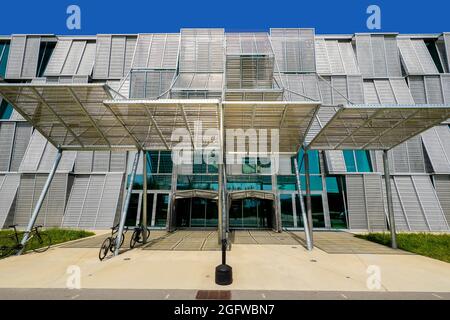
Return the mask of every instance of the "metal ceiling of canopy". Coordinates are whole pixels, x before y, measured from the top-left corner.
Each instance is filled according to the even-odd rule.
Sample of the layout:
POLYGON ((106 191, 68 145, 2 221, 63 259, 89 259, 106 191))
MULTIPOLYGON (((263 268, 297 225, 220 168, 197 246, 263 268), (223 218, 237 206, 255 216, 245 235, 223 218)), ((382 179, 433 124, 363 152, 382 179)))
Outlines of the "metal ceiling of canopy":
MULTIPOLYGON (((224 101, 224 125, 225 129, 240 129, 244 130, 253 129, 268 129, 267 141, 269 145, 267 151, 273 151, 271 144, 270 129, 279 129, 279 152, 291 152, 296 153, 303 143, 306 135, 312 123, 314 117, 320 105, 320 102, 298 102, 276 101, 271 102, 267 101, 261 102, 242 101, 238 102, 234 102, 224 101)), ((249 150, 247 138, 246 150, 249 150)))
POLYGON ((311 149, 328 150, 354 150, 358 149, 365 150, 389 150, 411 138, 434 126, 439 124, 450 116, 450 105, 434 105, 410 106, 388 105, 377 106, 371 105, 350 105, 348 106, 342 106, 325 126, 310 143, 307 148, 311 149))

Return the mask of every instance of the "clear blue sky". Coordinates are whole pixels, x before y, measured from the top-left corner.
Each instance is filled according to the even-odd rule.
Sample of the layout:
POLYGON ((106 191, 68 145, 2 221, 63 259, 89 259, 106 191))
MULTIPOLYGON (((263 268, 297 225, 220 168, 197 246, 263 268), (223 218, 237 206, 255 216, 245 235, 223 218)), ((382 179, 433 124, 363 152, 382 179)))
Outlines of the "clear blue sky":
POLYGON ((256 31, 267 30, 271 27, 315 27, 317 33, 343 33, 366 32, 366 8, 372 4, 380 5, 382 12, 382 31, 409 33, 450 31, 450 1, 437 0, 415 1, 392 0, 388 1, 337 0, 333 1, 315 0, 306 1, 298 0, 261 0, 257 1, 249 0, 187 0, 183 1, 165 0, 150 0, 146 1, 128 0, 121 1, 87 0, 52 0, 2 0, 0 7, 2 18, 0 24, 0 34, 25 33, 77 34, 159 32, 177 32, 182 27, 223 27, 228 31, 256 31), (79 5, 82 13, 81 30, 71 31, 66 28, 66 8, 71 4, 79 5))

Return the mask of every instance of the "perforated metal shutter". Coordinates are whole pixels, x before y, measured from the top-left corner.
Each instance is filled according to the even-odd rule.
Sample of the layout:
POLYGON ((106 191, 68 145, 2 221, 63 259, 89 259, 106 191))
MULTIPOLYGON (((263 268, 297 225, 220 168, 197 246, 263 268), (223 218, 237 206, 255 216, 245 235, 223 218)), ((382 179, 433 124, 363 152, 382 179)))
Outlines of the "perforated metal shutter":
POLYGON ((6 73, 5 77, 15 79, 21 78, 23 61, 24 59, 26 43, 26 36, 22 35, 12 36, 10 46, 9 55, 7 63, 6 73))
POLYGON ((120 194, 122 190, 123 173, 110 173, 106 175, 104 188, 99 206, 97 217, 96 216, 95 228, 100 229, 106 229, 112 227, 114 223, 117 210, 118 209, 120 194))
MULTIPOLYGON (((31 137, 32 128, 29 123, 23 122, 16 122, 16 128, 14 142, 13 151, 11 159, 10 171, 18 171, 20 165, 23 158, 31 137)), ((4 151, 6 149, 0 148, 0 150, 4 151)))
POLYGON ((434 181, 437 195, 442 208, 445 214, 447 222, 447 224, 450 224, 450 176, 444 175, 435 175, 434 177, 434 181))
MULTIPOLYGON (((399 197, 394 181, 391 179, 392 200, 393 202, 394 216, 396 228, 397 231, 410 231, 409 225, 401 203, 399 197)), ((382 188, 384 201, 385 211, 386 216, 388 217, 388 210, 387 199, 385 190, 385 182, 383 177, 382 184, 382 188)))
POLYGON ((427 223, 421 208, 421 205, 417 196, 411 177, 407 176, 395 176, 394 179, 400 198, 405 213, 411 229, 411 231, 429 231, 427 223))
POLYGON ((438 76, 425 76, 424 79, 427 98, 427 103, 430 104, 443 104, 444 102, 443 98, 443 94, 440 77, 438 76))
POLYGON ((413 181, 420 201, 422 206, 423 212, 426 218, 427 223, 431 231, 448 231, 449 229, 444 213, 441 207, 435 190, 432 184, 429 176, 412 176, 413 181))
POLYGON ((331 151, 326 151, 325 154, 327 166, 328 170, 330 174, 339 173, 344 173, 347 171, 343 154, 343 152, 339 150, 335 150, 331 151))
POLYGON ((386 230, 386 222, 384 206, 383 197, 381 187, 382 187, 380 175, 364 175, 364 187, 365 197, 368 219, 368 227, 369 231, 381 231, 386 230))
POLYGON ((126 168, 126 152, 114 151, 111 152, 110 168, 110 172, 125 172, 126 168))
POLYGON ((346 178, 347 198, 348 210, 349 225, 350 229, 359 230, 367 230, 368 226, 366 206, 365 200, 364 187, 363 177, 360 175, 347 175, 346 178))
POLYGON ((423 77, 419 76, 410 76, 412 77, 408 77, 409 85, 414 101, 417 104, 426 104, 427 102, 426 92, 425 89, 425 85, 423 77))
POLYGON ((92 171, 93 153, 92 151, 78 151, 77 154, 75 162, 74 172, 79 174, 82 173, 89 173, 92 171))
POLYGON ((108 151, 95 151, 94 154, 92 170, 94 172, 105 172, 109 171, 110 152, 108 151))
POLYGON ((137 39, 135 52, 132 64, 132 68, 168 69, 177 69, 177 64, 179 41, 179 34, 139 34, 137 39))
POLYGON ((20 166, 19 169, 20 172, 33 172, 37 171, 39 164, 45 148, 47 144, 47 140, 36 130, 34 130, 26 151, 20 166))
POLYGON ((76 175, 73 184, 65 212, 62 224, 63 227, 70 227, 77 228, 84 208, 85 197, 86 199, 90 179, 90 175, 76 175))
POLYGON ((69 39, 58 39, 56 46, 50 58, 44 74, 46 76, 52 76, 60 75, 71 47, 72 41, 69 39))
POLYGON ((109 67, 111 55, 111 35, 97 35, 97 40, 96 55, 93 76, 94 78, 105 79, 109 77, 109 67))
POLYGON ((5 222, 7 219, 9 214, 14 200, 16 196, 17 191, 20 181, 20 174, 7 174, 5 175, 0 175, 0 230, 4 227, 5 222))
POLYGON ((371 39, 370 35, 364 34, 360 34, 355 36, 356 42, 356 50, 359 67, 362 74, 364 78, 370 78, 374 76, 373 53, 372 55, 371 39))
POLYGON ((0 172, 5 171, 3 172, 9 171, 12 151, 13 147, 14 136, 15 130, 15 123, 11 122, 4 122, 0 124, 0 172))
POLYGON ((36 77, 37 69, 41 39, 40 37, 28 36, 26 46, 23 63, 22 74, 22 78, 32 78, 36 77))
POLYGON ((423 140, 426 151, 432 165, 434 172, 439 173, 450 173, 450 155, 445 151, 450 149, 450 134, 448 131, 448 126, 443 126, 443 129, 432 128, 421 134, 423 140), (448 147, 444 148, 444 145, 448 147), (440 130, 439 135, 438 130, 440 130), (443 139, 442 141, 441 136, 443 139))

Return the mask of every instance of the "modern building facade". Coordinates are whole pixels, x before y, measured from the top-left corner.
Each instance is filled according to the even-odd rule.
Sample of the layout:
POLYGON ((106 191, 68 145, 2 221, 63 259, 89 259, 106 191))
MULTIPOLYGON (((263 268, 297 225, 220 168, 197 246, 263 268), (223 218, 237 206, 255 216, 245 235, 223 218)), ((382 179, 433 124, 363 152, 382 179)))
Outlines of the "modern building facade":
MULTIPOLYGON (((304 126, 305 144, 311 142, 343 105, 404 106, 429 106, 450 104, 450 33, 405 35, 399 34, 316 35, 313 29, 271 29, 269 33, 227 33, 222 29, 183 29, 177 34, 139 34, 135 35, 101 34, 94 36, 14 35, 0 37, 0 84, 36 84, 36 92, 1 91, 0 128, 0 229, 15 224, 26 227, 57 153, 55 145, 46 138, 62 128, 39 124, 40 131, 32 127, 33 119, 26 119, 13 108, 14 100, 23 111, 27 105, 27 95, 39 98, 39 113, 49 112, 52 98, 61 105, 73 103, 84 108, 95 108, 95 102, 83 99, 80 84, 108 85, 113 96, 99 91, 102 100, 121 98, 139 102, 162 100, 170 109, 170 101, 183 104, 172 116, 162 117, 164 105, 150 110, 143 120, 146 124, 107 124, 99 129, 95 125, 102 121, 90 118, 99 135, 109 141, 113 136, 119 144, 132 145, 136 142, 120 135, 119 130, 125 128, 139 141, 146 140, 145 162, 139 162, 125 224, 132 226, 147 220, 148 227, 174 230, 178 228, 217 228, 220 222, 218 203, 219 166, 204 162, 174 166, 170 143, 165 137, 171 120, 193 130, 192 119, 211 121, 218 115, 207 108, 199 109, 195 105, 218 99, 229 112, 224 125, 248 128, 259 121, 273 127, 265 114, 281 107, 279 127, 304 126), (288 111, 288 103, 315 103, 321 104, 308 127, 296 121, 302 117, 288 111), (68 92, 40 91, 38 85, 66 88, 68 92)), ((93 229, 106 229, 118 222, 124 202, 136 151, 125 148, 102 148, 92 133, 89 150, 65 150, 36 222, 45 226, 93 229)), ((313 228, 327 230, 383 231, 389 228, 388 212, 383 173, 382 151, 361 149, 325 150, 308 150, 313 228)), ((230 229, 303 229, 303 222, 294 159, 299 163, 301 190, 306 190, 303 150, 298 144, 295 131, 282 131, 280 138, 279 168, 274 175, 270 157, 251 154, 238 154, 241 163, 225 165, 226 226, 230 229)), ((395 220, 398 231, 450 231, 450 122, 444 121, 388 151, 395 220)), ((72 111, 68 108, 63 115, 52 113, 63 124, 72 111)), ((70 122, 66 128, 78 140, 81 135, 70 122)), ((108 108, 115 110, 112 102, 108 108)))

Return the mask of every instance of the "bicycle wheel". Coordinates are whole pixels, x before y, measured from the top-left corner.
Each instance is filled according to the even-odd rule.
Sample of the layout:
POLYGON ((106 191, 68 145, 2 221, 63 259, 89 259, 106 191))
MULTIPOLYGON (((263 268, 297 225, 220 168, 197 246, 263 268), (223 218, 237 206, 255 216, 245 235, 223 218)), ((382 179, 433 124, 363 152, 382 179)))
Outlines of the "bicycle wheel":
POLYGON ((46 251, 50 248, 51 244, 51 239, 49 235, 44 232, 41 232, 33 234, 28 243, 29 248, 31 248, 34 252, 39 253, 45 252, 46 251))
POLYGON ((109 237, 105 239, 102 244, 99 253, 99 260, 101 261, 107 256, 108 252, 110 249, 112 243, 111 242, 111 238, 109 237))
POLYGON ((139 243, 140 234, 139 230, 134 230, 130 241, 130 247, 132 250, 135 246, 138 241, 139 243))

